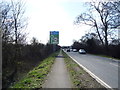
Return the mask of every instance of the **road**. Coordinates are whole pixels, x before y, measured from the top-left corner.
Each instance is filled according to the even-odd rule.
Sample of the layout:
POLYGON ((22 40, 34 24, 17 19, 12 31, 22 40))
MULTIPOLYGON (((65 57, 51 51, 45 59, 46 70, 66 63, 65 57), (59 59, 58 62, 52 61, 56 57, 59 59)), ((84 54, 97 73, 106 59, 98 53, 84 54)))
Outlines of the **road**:
POLYGON ((108 85, 113 88, 118 88, 118 75, 120 78, 120 66, 117 64, 120 64, 120 62, 116 60, 113 60, 109 58, 97 56, 89 54, 80 54, 77 52, 65 52, 77 61, 77 62, 81 64, 94 74, 98 77, 108 85), (119 71, 119 75, 118 73, 119 71))

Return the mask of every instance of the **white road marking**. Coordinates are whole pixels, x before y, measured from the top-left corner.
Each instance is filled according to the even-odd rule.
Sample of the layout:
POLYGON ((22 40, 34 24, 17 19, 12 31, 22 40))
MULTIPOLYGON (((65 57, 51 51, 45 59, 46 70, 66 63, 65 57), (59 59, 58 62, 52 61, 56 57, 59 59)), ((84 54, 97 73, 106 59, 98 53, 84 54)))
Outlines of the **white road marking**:
POLYGON ((68 56, 72 59, 81 67, 95 79, 95 80, 106 88, 108 88, 112 90, 113 90, 112 87, 107 84, 102 80, 98 77, 85 67, 78 62, 68 54, 63 50, 68 56))
POLYGON ((110 63, 108 63, 117 67, 120 67, 116 64, 110 63))

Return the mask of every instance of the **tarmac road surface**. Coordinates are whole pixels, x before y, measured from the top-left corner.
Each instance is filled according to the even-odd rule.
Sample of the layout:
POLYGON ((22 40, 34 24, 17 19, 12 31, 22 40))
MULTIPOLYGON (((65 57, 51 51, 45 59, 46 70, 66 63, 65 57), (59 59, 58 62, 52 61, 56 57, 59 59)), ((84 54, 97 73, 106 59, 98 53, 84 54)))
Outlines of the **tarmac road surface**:
POLYGON ((93 55, 89 54, 80 54, 77 52, 65 52, 77 61, 77 62, 81 64, 85 67, 90 71, 93 73, 108 85, 113 88, 118 88, 118 86, 120 90, 119 83, 120 85, 120 61, 111 59, 109 58, 98 56, 93 55), (118 77, 119 75, 119 79, 118 77))

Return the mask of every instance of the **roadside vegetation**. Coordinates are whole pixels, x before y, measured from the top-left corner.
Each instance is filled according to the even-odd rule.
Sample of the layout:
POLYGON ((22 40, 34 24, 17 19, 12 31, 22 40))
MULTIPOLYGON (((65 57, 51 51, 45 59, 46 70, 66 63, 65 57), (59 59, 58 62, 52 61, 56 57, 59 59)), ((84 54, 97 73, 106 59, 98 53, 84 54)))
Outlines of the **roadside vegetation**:
POLYGON ((113 43, 114 41, 113 39, 112 43, 111 43, 106 47, 108 47, 107 50, 106 50, 104 45, 101 45, 99 39, 96 38, 97 34, 93 33, 89 33, 85 35, 78 41, 74 41, 73 46, 72 44, 72 48, 74 48, 78 50, 82 48, 83 50, 84 48, 86 52, 92 54, 96 55, 100 56, 98 55, 110 58, 111 58, 115 59, 113 58, 120 60, 120 54, 119 56, 120 50, 120 41, 117 41, 117 39, 115 44, 113 43))
POLYGON ((76 63, 63 51, 62 52, 64 56, 64 59, 68 70, 73 84, 74 85, 73 88, 105 88, 94 79, 85 71, 76 63))
POLYGON ((51 55, 47 58, 45 59, 41 62, 40 63, 40 64, 28 73, 27 74, 26 76, 14 85, 10 88, 42 88, 42 84, 43 84, 46 78, 46 77, 50 70, 54 62, 55 58, 56 55, 57 57, 58 53, 57 51, 56 53, 55 53, 51 55))
MULTIPOLYGON (((53 45, 49 43, 45 44, 38 42, 40 41, 36 39, 38 38, 33 37, 28 44, 27 40, 27 36, 26 29, 28 22, 27 23, 27 18, 25 14, 25 2, 22 0, 16 0, 18 1, 12 0, 8 1, 4 0, 1 3, 0 1, 1 13, 1 21, 0 28, 2 29, 1 33, 2 32, 1 36, 2 38, 2 88, 8 88, 13 85, 20 80, 31 70, 46 58, 51 54, 59 50, 60 46, 56 45, 56 50, 53 50, 53 45)), ((30 81, 29 79, 28 81, 30 81)))
POLYGON ((12 0, 11 0, 7 2, 5 0, 1 2, 0 1, 1 12, 0 10, 2 18, 1 19, 2 23, 1 21, 0 28, 2 29, 1 33, 2 32, 1 36, 2 38, 2 88, 8 88, 12 85, 18 81, 22 78, 32 69, 51 54, 58 50, 59 50, 60 46, 56 45, 56 50, 53 50, 53 45, 48 43, 47 44, 39 43, 39 42, 34 36, 31 40, 29 44, 28 43, 26 40, 27 35, 25 31, 25 30, 27 26, 27 17, 25 17, 25 2, 24 2, 21 0, 16 1, 12 0))
POLYGON ((13 85, 26 75, 27 73, 35 67, 38 66, 39 63, 43 61, 44 61, 44 59, 48 57, 48 56, 56 51, 58 51, 60 47, 58 46, 56 46, 56 50, 54 52, 53 49, 53 45, 49 44, 47 44, 45 45, 38 42, 34 42, 34 43, 27 45, 23 45, 21 44, 17 45, 18 47, 17 60, 16 60, 14 56, 16 52, 15 51, 15 45, 11 43, 4 45, 6 46, 2 46, 3 48, 2 47, 3 52, 2 57, 3 57, 2 68, 3 66, 2 73, 3 71, 2 76, 2 87, 4 88, 8 88, 13 85))
MULTIPOLYGON (((85 49, 87 52, 88 53, 102 55, 109 56, 111 57, 120 59, 120 38, 117 37, 119 37, 120 21, 119 16, 120 18, 120 8, 119 10, 120 5, 120 1, 113 2, 109 2, 99 1, 97 2, 93 1, 91 2, 87 2, 84 4, 88 7, 86 7, 86 11, 79 14, 75 20, 74 23, 76 25, 80 25, 81 27, 84 23, 84 25, 88 25, 90 28, 87 33, 83 36, 77 41, 74 41, 72 48, 78 49, 79 50, 81 48, 85 49)), ((80 29, 81 31, 83 30, 81 29, 80 29)))

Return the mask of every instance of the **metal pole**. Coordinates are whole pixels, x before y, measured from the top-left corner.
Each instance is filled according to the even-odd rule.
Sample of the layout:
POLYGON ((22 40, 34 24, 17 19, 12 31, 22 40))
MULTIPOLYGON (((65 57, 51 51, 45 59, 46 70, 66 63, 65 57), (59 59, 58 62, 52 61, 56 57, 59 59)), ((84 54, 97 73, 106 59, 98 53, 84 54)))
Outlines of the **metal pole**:
POLYGON ((53 44, 53 52, 57 51, 56 50, 56 44, 53 44))

